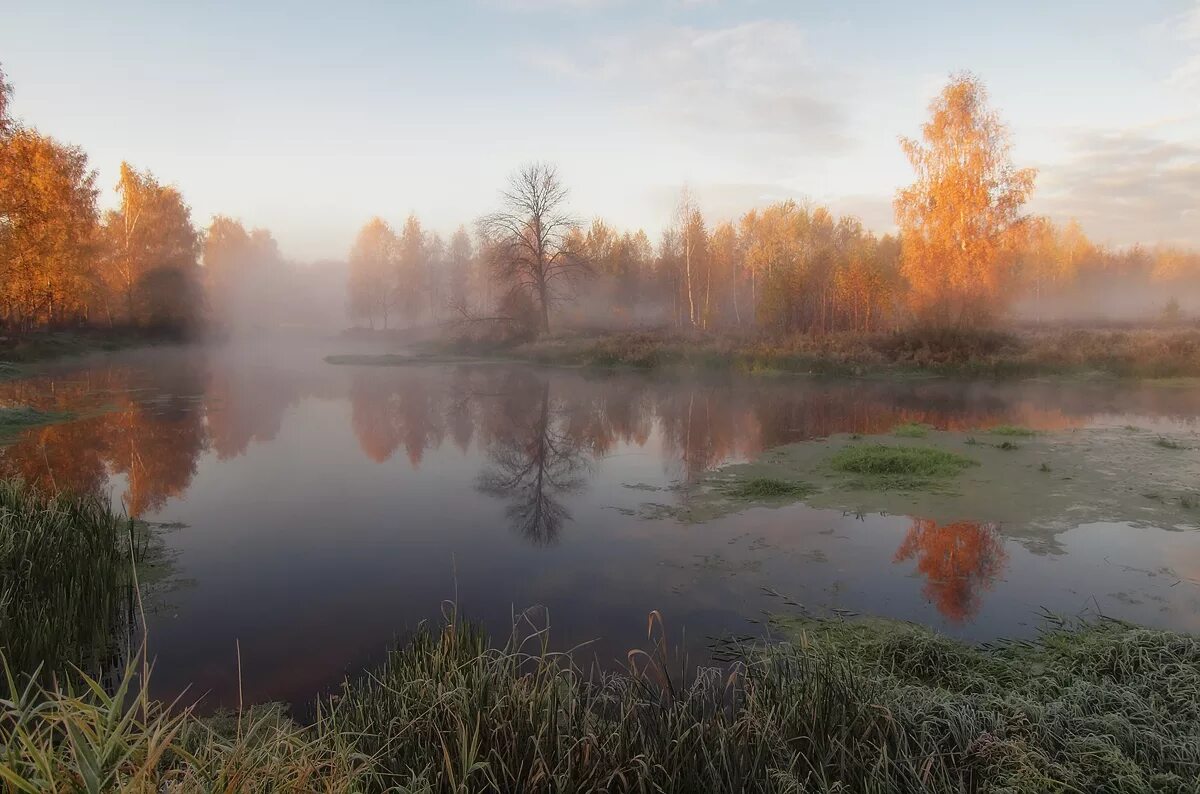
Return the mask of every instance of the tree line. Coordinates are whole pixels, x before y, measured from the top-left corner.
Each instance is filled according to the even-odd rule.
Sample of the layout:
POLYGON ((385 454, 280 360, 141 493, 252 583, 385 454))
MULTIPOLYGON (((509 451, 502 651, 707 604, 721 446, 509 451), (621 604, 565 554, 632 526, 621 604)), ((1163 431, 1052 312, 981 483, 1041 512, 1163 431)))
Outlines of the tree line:
POLYGON ((17 121, 9 114, 12 90, 0 70, 0 329, 18 333, 33 329, 84 325, 189 332, 207 326, 227 327, 239 317, 264 310, 262 298, 269 291, 279 295, 280 281, 294 274, 268 230, 244 228, 239 221, 218 214, 205 229, 197 227, 187 202, 176 187, 161 182, 154 174, 123 161, 115 188, 117 206, 102 213, 99 209, 100 186, 85 152, 17 121))
POLYGON ((680 329, 765 331, 774 333, 890 330, 906 325, 977 326, 994 324, 1016 307, 1025 318, 1062 317, 1066 306, 1096 305, 1097 293, 1130 295, 1130 289, 1170 298, 1161 307, 1169 320, 1182 314, 1172 292, 1179 284, 1200 282, 1200 252, 1170 246, 1113 248, 1090 242, 1076 221, 1061 224, 1024 212, 1035 185, 1036 172, 1013 166, 1009 131, 989 104, 986 88, 974 74, 955 75, 933 103, 919 137, 900 139, 916 178, 894 198, 898 234, 874 235, 855 217, 834 215, 828 208, 789 200, 746 212, 739 219, 709 223, 685 188, 670 223, 656 243, 643 230, 621 231, 598 219, 582 225, 566 209, 567 189, 552 166, 536 162, 515 173, 501 195, 501 208, 475 222, 474 235, 461 226, 448 248, 437 236, 423 233, 418 219, 411 215, 399 235, 378 217, 362 229, 349 257, 351 317, 373 327, 445 319, 447 314, 490 323, 502 332, 545 333, 552 315, 569 325, 670 325, 680 329))
MULTIPOLYGON (((913 323, 952 326, 993 324, 1016 309, 1025 317, 1050 320, 1085 305, 1107 309, 1116 296, 1140 295, 1159 303, 1164 317, 1177 320, 1183 312, 1175 296, 1178 286, 1200 284, 1200 252, 1170 246, 1111 248, 1090 241, 1077 223, 1058 224, 1025 212, 1037 174, 1012 164, 1010 138, 977 76, 957 74, 933 102, 919 137, 900 140, 916 176, 894 198, 898 233, 876 236, 852 216, 837 216, 825 207, 790 200, 751 210, 737 218, 712 223, 685 189, 664 232, 653 242, 644 230, 618 230, 599 218, 583 224, 567 209, 568 190, 553 166, 536 162, 516 172, 501 193, 499 208, 443 239, 412 214, 398 229, 375 217, 359 231, 348 254, 345 311, 353 322, 378 329, 454 323, 490 336, 527 338, 549 331, 552 325, 667 326, 688 330, 781 333, 890 330, 913 323)), ((125 162, 121 165, 113 209, 99 211, 100 186, 85 153, 10 117, 11 88, 0 71, 0 327, 10 332, 75 325, 185 330, 288 323, 330 299, 327 291, 298 289, 303 271, 284 259, 271 233, 219 214, 199 229, 180 190, 125 162)))

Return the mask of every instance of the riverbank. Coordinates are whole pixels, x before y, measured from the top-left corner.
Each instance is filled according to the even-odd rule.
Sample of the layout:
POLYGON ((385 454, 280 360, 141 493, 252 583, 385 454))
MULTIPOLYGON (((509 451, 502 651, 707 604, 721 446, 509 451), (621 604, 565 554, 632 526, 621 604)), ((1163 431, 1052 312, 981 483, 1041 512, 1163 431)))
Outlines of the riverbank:
POLYGON ((337 696, 321 701, 314 724, 295 724, 277 704, 207 719, 133 695, 133 672, 111 698, 98 687, 73 697, 60 690, 17 690, 0 704, 0 773, 17 790, 41 791, 91 779, 98 790, 381 791, 934 791, 1192 791, 1200 761, 1200 639, 1106 622, 1081 626, 1051 624, 1037 641, 972 648, 907 623, 775 620, 783 641, 733 650, 735 661, 684 680, 661 650, 630 653, 630 669, 609 675, 584 671, 570 657, 540 650, 543 636, 494 648, 480 632, 460 620, 422 629, 372 674, 348 682, 337 696))
MULTIPOLYGON (((278 704, 246 707, 239 713, 201 717, 191 708, 161 704, 144 695, 140 658, 127 659, 125 678, 68 690, 63 682, 26 686, 15 668, 0 702, 0 775, 13 790, 246 791, 888 791, 1192 791, 1200 759, 1200 638, 1106 621, 1074 624, 1049 619, 1035 640, 972 647, 911 624, 877 620, 816 619, 776 613, 762 638, 721 646, 719 667, 691 671, 671 652, 662 617, 651 612, 646 648, 631 650, 623 668, 603 673, 570 654, 553 653, 545 627, 519 619, 511 638, 497 644, 451 610, 443 622, 423 625, 367 674, 351 676, 334 696, 318 698, 313 722, 299 724, 278 704)), ((120 563, 113 546, 129 543, 115 517, 97 500, 46 499, 10 483, 0 498, 0 569, 45 572, 55 584, 39 588, 32 576, 0 606, 21 610, 19 621, 0 611, 0 649, 12 661, 16 628, 49 638, 48 618, 68 578, 92 568, 82 561, 95 553, 120 563)), ((110 564, 92 584, 90 602, 120 602, 129 584, 110 564)), ((67 609, 56 619, 90 626, 90 615, 67 609)))
POLYGON ((18 336, 0 336, 0 377, 16 373, 18 366, 98 353, 111 352, 125 349, 178 343, 185 341, 177 334, 153 332, 139 329, 122 328, 118 329, 83 328, 63 331, 36 331, 18 336))
POLYGON ((1200 377, 1200 328, 1153 329, 1075 329, 1000 331, 915 329, 883 334, 840 333, 770 337, 663 332, 561 333, 513 346, 497 346, 474 340, 458 340, 428 345, 422 352, 436 356, 498 357, 551 365, 639 368, 730 369, 759 374, 786 372, 840 375, 933 375, 975 377, 1098 376, 1125 378, 1171 378, 1200 377))

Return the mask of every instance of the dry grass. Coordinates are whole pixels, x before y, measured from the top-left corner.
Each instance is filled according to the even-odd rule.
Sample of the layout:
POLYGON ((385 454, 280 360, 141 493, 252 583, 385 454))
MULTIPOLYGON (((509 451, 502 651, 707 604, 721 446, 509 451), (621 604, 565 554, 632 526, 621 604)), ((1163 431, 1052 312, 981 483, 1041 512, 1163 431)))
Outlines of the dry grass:
MULTIPOLYGON (((1164 378, 1200 376, 1200 329, 1083 330, 1079 329, 1003 331, 990 330, 914 328, 890 333, 869 334, 842 332, 819 335, 801 334, 779 337, 732 334, 681 333, 667 330, 596 333, 565 333, 503 348, 501 353, 542 363, 637 368, 682 367, 694 369, 732 368, 750 372, 800 372, 857 375, 878 372, 910 372, 992 377, 1098 373, 1120 377, 1164 378)), ((444 346, 443 351, 480 354, 496 354, 496 346, 484 348, 461 342, 444 346)))

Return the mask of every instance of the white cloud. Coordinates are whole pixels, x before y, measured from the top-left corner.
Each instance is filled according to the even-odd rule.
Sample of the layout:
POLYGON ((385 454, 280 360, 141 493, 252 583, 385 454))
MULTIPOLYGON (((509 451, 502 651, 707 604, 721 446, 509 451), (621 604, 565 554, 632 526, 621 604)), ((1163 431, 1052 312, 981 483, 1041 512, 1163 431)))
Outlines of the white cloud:
POLYGON ((1186 88, 1200 88, 1200 0, 1194 7, 1175 18, 1169 25, 1178 40, 1182 41, 1189 50, 1188 54, 1182 64, 1174 70, 1170 77, 1170 82, 1174 85, 1186 88))
POLYGON ((756 21, 730 27, 713 29, 675 27, 633 32, 593 42, 569 50, 545 51, 529 55, 527 59, 570 82, 609 92, 613 100, 640 115, 695 136, 789 137, 797 150, 824 151, 841 148, 846 142, 846 119, 838 96, 846 82, 845 76, 817 65, 810 56, 804 30, 789 22, 756 21))
POLYGON ((1082 135, 1075 141, 1073 158, 1065 162, 1043 168, 1034 208, 1060 218, 1077 217, 1091 236, 1117 244, 1171 242, 1200 247, 1200 144, 1171 141, 1142 131, 1082 135))

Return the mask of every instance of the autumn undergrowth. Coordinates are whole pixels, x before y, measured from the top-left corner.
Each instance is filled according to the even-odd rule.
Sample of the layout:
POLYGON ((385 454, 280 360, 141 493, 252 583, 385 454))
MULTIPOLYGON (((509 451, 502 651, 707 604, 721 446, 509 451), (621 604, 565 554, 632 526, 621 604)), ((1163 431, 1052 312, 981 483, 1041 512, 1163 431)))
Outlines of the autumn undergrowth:
POLYGON ((437 352, 525 359, 543 364, 647 369, 678 368, 693 370, 730 369, 756 374, 799 373, 838 375, 934 375, 1001 378, 1039 376, 1105 376, 1127 378, 1171 378, 1200 376, 1200 329, 992 329, 911 327, 887 332, 772 333, 741 330, 687 332, 667 329, 618 331, 561 331, 535 340, 504 345, 481 345, 471 340, 446 340, 434 346, 437 352))

